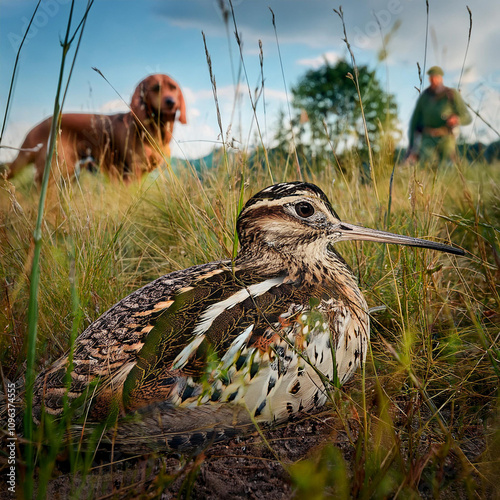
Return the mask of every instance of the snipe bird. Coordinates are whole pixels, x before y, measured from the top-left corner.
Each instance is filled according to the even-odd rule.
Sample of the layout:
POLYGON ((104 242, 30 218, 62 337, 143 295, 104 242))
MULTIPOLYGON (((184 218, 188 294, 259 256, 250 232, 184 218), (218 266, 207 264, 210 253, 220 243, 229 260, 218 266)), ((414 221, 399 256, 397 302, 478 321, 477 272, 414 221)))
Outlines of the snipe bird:
POLYGON ((463 256, 463 251, 443 244, 361 227, 341 221, 324 193, 316 185, 300 182, 274 184, 259 192, 246 203, 236 223, 241 250, 234 261, 226 260, 199 265, 163 276, 121 300, 78 336, 74 350, 70 389, 64 383, 69 364, 65 355, 37 378, 34 390, 34 419, 39 420, 42 406, 48 414, 56 416, 62 414, 65 395, 82 409, 81 420, 87 428, 114 415, 115 428, 112 439, 133 449, 136 444, 170 448, 193 448, 210 440, 217 441, 258 423, 281 422, 298 412, 323 405, 334 382, 345 383, 365 359, 369 340, 369 310, 351 269, 334 248, 335 243, 350 240, 363 240, 427 248, 463 256))

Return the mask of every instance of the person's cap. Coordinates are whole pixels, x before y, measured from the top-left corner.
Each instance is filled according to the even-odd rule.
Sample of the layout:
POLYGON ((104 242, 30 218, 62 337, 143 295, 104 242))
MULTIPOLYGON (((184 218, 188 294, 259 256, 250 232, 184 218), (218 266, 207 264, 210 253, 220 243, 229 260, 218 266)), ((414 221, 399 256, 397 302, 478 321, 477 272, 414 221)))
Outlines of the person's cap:
POLYGON ((438 75, 443 76, 444 74, 444 73, 441 67, 437 66, 433 66, 427 71, 427 75, 438 75))

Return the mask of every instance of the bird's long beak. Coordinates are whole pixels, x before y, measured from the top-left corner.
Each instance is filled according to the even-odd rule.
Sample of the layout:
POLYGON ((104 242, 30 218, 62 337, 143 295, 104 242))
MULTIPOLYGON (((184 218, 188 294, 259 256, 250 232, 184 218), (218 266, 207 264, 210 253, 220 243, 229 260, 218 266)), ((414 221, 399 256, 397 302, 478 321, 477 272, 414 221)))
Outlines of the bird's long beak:
POLYGON ((384 243, 427 248, 462 256, 466 253, 461 249, 447 245, 426 240, 372 229, 341 222, 338 226, 337 231, 342 234, 337 241, 345 241, 354 240, 371 241, 384 243))

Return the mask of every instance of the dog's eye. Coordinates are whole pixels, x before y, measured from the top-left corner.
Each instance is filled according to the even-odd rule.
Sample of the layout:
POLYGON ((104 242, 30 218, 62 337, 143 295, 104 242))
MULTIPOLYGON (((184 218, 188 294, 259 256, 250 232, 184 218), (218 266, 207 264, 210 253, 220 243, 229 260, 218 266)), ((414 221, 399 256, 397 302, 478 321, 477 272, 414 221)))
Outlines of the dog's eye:
POLYGON ((160 86, 161 85, 157 84, 153 86, 152 89, 153 92, 159 92, 160 90, 160 86))
POLYGON ((295 205, 295 210, 297 214, 298 215, 303 218, 308 218, 312 216, 315 212, 314 208, 310 203, 306 202, 300 202, 295 205))

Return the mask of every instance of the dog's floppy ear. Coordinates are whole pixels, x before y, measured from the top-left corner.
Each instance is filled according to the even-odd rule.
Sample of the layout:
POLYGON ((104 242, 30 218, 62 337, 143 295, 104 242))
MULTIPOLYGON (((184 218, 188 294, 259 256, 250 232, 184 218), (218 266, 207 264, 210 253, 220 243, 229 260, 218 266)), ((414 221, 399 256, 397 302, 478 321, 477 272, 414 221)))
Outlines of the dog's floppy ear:
POLYGON ((135 90, 131 100, 130 107, 132 111, 141 122, 144 122, 147 118, 146 103, 145 105, 144 95, 147 88, 147 78, 139 83, 135 90))
POLYGON ((186 106, 184 97, 179 87, 178 91, 179 107, 179 116, 178 118, 180 123, 185 124, 187 123, 186 106))

